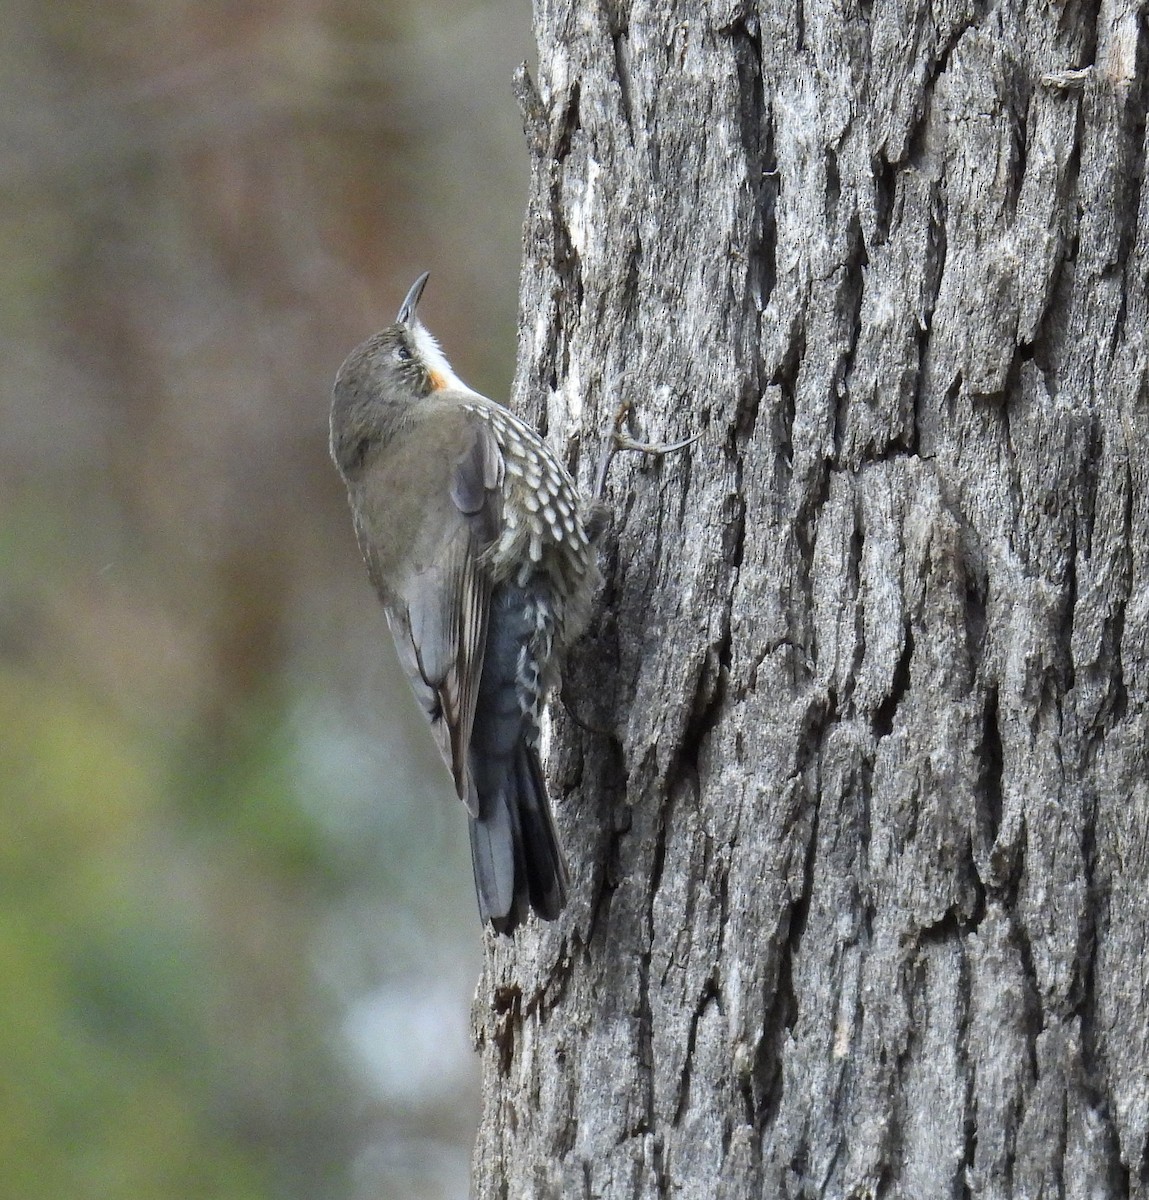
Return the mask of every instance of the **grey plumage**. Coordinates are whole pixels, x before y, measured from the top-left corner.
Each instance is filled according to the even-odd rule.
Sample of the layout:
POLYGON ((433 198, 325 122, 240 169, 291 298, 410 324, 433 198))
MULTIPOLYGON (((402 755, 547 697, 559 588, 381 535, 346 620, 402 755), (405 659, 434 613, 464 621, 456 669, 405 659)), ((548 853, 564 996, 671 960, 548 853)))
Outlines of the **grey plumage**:
POLYGON ((395 324, 364 342, 346 359, 335 381, 331 418, 331 452, 348 490, 356 533, 371 579, 382 600, 403 668, 428 720, 470 818, 472 856, 480 913, 498 932, 511 933, 530 907, 542 918, 553 919, 566 903, 567 871, 552 817, 537 751, 539 713, 556 680, 562 652, 584 629, 598 575, 574 485, 562 464, 537 434, 507 410, 468 388, 457 378, 415 314, 425 275, 411 289, 395 324))

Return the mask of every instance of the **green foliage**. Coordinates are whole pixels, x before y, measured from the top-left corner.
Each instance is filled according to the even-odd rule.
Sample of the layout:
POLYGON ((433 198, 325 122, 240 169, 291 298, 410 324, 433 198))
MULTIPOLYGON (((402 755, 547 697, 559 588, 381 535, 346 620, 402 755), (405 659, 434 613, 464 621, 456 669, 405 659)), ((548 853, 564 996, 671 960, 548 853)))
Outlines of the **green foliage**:
POLYGON ((192 823, 211 837, 260 855, 264 868, 275 873, 284 881, 308 888, 325 880, 337 882, 340 872, 331 846, 296 793, 298 788, 294 734, 274 697, 259 696, 248 700, 224 730, 215 730, 210 740, 196 739, 185 753, 175 786, 183 811, 192 823))
POLYGON ((206 1197, 246 1200, 269 1195, 267 1169, 256 1152, 214 1117, 200 957, 187 923, 158 901, 153 870, 161 782, 148 748, 99 706, 34 676, 0 670, 0 784, 6 833, 0 844, 0 1056, 6 1067, 0 1077, 0 1196, 30 1200, 77 1196, 99 1200, 206 1197))

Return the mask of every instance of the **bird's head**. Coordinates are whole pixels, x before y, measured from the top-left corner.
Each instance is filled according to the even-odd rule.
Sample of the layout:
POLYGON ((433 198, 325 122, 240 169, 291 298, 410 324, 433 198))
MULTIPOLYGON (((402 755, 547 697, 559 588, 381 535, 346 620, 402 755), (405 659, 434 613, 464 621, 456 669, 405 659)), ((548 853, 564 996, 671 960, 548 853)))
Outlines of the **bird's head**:
POLYGON ((371 337, 353 350, 339 369, 334 385, 331 418, 331 451, 336 464, 345 476, 360 467, 372 445, 388 441, 403 423, 413 407, 439 391, 470 391, 454 372, 433 337, 416 316, 417 305, 430 273, 424 273, 415 281, 402 304, 395 322, 371 337))

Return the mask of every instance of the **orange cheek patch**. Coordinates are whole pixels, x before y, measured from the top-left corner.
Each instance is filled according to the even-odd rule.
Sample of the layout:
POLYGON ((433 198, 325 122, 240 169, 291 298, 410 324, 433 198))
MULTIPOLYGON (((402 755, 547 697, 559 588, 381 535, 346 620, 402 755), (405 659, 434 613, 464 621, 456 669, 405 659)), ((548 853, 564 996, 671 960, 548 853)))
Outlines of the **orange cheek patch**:
POLYGON ((433 370, 429 370, 428 375, 432 390, 444 390, 447 386, 447 380, 441 375, 433 370))

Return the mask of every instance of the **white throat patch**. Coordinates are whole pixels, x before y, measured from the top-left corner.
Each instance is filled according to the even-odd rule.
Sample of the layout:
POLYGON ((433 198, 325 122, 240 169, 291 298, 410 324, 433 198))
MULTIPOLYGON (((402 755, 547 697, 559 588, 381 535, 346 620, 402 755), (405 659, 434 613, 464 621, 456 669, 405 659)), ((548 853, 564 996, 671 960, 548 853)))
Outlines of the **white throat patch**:
POLYGON ((428 369, 444 381, 445 386, 453 390, 472 391, 454 372, 434 337, 419 321, 415 320, 412 326, 412 331, 417 353, 428 369))

